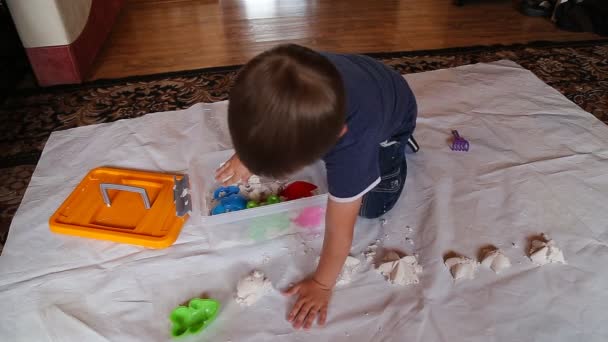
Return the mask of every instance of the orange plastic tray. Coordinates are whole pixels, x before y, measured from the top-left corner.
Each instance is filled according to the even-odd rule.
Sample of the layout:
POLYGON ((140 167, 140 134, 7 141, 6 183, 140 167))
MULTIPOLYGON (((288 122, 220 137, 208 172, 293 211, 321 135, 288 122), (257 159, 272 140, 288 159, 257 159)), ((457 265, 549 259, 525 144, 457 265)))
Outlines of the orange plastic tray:
POLYGON ((91 170, 49 220, 50 230, 57 233, 138 245, 153 248, 166 248, 174 243, 189 215, 178 216, 174 199, 174 187, 177 180, 182 180, 186 175, 156 173, 103 167, 91 170), (148 198, 148 210, 144 198, 148 198), (106 197, 104 202, 104 191, 106 197))

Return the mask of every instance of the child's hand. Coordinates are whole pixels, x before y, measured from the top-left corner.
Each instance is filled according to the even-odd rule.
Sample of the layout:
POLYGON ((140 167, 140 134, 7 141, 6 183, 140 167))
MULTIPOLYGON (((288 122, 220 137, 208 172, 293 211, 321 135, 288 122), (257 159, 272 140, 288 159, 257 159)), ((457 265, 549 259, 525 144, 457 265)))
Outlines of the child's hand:
POLYGON ((322 326, 326 323, 328 305, 332 294, 332 289, 311 278, 298 283, 283 293, 288 296, 298 295, 298 298, 287 318, 292 323, 294 328, 298 329, 303 326, 306 330, 310 328, 318 316, 318 325, 322 326))
POLYGON ((215 179, 224 185, 228 185, 241 182, 246 183, 251 176, 252 175, 246 167, 242 164, 240 160, 235 153, 231 158, 222 165, 216 172, 215 179))

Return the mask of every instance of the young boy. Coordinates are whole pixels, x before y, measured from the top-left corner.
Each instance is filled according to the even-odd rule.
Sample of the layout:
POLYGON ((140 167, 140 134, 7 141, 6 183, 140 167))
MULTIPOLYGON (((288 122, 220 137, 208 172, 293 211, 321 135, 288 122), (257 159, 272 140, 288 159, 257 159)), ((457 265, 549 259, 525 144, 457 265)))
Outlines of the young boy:
POLYGON ((407 143, 415 152, 419 149, 412 136, 417 116, 417 105, 413 94, 403 77, 393 70, 366 56, 319 53, 298 45, 280 45, 254 58, 243 68, 231 90, 228 111, 228 123, 236 154, 217 171, 216 179, 229 183, 246 181, 252 173, 272 177, 283 177, 321 158, 326 162, 329 193, 326 214, 326 229, 319 264, 314 274, 287 290, 286 295, 297 295, 298 299, 287 317, 295 328, 310 328, 317 317, 319 326, 325 323, 332 290, 351 247, 355 222, 358 215, 368 218, 377 218, 392 208, 402 193, 407 171, 404 149, 407 143))

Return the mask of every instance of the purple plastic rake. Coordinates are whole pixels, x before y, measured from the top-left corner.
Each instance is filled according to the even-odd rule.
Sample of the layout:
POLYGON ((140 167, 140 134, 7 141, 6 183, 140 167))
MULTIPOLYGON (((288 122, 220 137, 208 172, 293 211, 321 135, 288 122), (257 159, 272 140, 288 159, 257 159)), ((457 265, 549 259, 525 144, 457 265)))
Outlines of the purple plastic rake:
POLYGON ((452 130, 452 133, 454 137, 454 139, 450 148, 454 151, 468 151, 469 149, 469 143, 467 140, 460 136, 457 130, 452 130))

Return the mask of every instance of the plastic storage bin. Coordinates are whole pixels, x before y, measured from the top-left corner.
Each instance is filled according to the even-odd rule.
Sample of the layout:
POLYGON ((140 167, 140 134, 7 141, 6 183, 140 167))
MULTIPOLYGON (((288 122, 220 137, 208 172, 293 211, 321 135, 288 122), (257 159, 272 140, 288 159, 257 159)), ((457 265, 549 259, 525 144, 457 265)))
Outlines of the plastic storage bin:
POLYGON ((318 187, 316 196, 248 209, 215 215, 209 215, 212 208, 212 193, 221 185, 214 180, 215 172, 219 166, 233 155, 233 149, 205 154, 193 161, 188 171, 193 201, 193 211, 190 219, 206 228, 211 243, 217 246, 226 244, 230 245, 261 241, 281 235, 302 231, 315 233, 319 231, 324 226, 325 210, 327 199, 327 186, 325 164, 320 161, 301 170, 297 173, 289 177, 288 181, 303 180, 314 184, 318 187))

